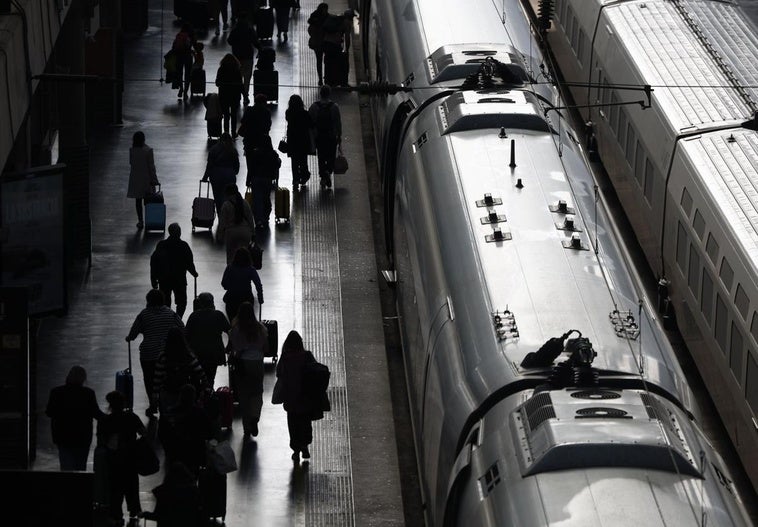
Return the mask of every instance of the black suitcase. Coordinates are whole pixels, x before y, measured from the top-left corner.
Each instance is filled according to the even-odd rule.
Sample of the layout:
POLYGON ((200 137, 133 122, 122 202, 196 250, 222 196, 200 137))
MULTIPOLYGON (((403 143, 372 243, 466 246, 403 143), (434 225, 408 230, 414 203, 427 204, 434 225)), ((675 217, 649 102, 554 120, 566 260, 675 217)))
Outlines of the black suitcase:
POLYGON ((198 488, 201 500, 202 509, 206 517, 210 519, 221 518, 222 523, 225 521, 227 496, 227 481, 226 474, 218 474, 215 470, 205 467, 200 470, 198 482, 198 488))
POLYGON ((260 321, 266 328, 268 335, 268 353, 265 354, 265 357, 271 357, 276 363, 278 355, 278 322, 275 320, 267 320, 261 319, 262 310, 262 306, 259 305, 259 317, 260 321))
POLYGON ((324 55, 324 82, 331 86, 348 86, 349 58, 347 52, 341 52, 336 54, 324 55))
POLYGON ((274 64, 276 60, 276 52, 272 47, 268 46, 263 46, 259 52, 257 61, 256 68, 262 70, 268 70, 270 71, 274 69, 274 64))
POLYGON ((190 76, 190 98, 194 98, 196 96, 200 96, 204 97, 206 92, 206 73, 204 69, 200 68, 192 68, 190 76))
POLYGON ((274 16, 272 8, 267 6, 258 9, 255 15, 257 34, 259 39, 264 40, 272 40, 274 29, 274 16))
POLYGON ((116 375, 116 391, 119 391, 125 397, 125 408, 129 409, 133 409, 133 380, 131 360, 131 343, 127 341, 128 347, 128 368, 117 372, 116 375))
POLYGON ((219 119, 206 120, 207 126, 207 130, 208 138, 211 139, 219 138, 222 134, 222 121, 219 117, 219 119))
POLYGON ((256 69, 253 74, 254 87, 253 85, 254 95, 262 94, 266 96, 267 102, 270 104, 278 104, 279 80, 278 71, 269 71, 256 69))
POLYGON ((215 219, 216 210, 214 199, 209 197, 210 191, 210 182, 206 180, 207 185, 205 198, 202 195, 202 185, 203 181, 201 178, 199 185, 199 192, 197 197, 193 199, 191 221, 193 233, 196 227, 212 229, 215 219))

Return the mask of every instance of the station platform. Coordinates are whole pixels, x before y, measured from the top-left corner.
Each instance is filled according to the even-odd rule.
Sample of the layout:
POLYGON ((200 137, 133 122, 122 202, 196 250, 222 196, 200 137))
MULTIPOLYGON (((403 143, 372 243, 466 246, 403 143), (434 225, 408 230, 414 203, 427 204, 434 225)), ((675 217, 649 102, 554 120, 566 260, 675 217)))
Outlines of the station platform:
MULTIPOLYGON (((264 402, 259 435, 254 441, 243 441, 239 417, 229 434, 240 468, 228 476, 227 526, 393 526, 405 524, 400 465, 390 387, 369 196, 369 180, 364 162, 363 135, 371 123, 362 122, 357 94, 335 92, 333 98, 341 108, 344 132, 343 149, 351 167, 347 174, 334 176, 333 189, 321 190, 315 175, 305 190, 292 194, 292 222, 275 226, 273 212, 268 229, 258 232, 257 240, 264 250, 261 274, 264 291, 263 318, 278 320, 280 346, 290 329, 299 330, 308 349, 332 371, 329 394, 333 410, 315 424, 311 463, 294 464, 290 457, 285 411, 270 402, 275 376, 273 364, 266 363, 264 402)), ((114 389, 115 372, 128 366, 125 336, 145 303, 145 295, 150 288, 149 256, 164 234, 136 230, 134 201, 125 197, 129 173, 128 153, 134 132, 143 131, 153 152, 167 207, 167 223, 179 222, 183 239, 190 243, 199 274, 197 290, 213 293, 217 308, 223 310, 221 278, 225 265, 225 250, 207 229, 191 230, 191 206, 205 168, 208 146, 202 99, 182 101, 169 86, 161 83, 163 59, 179 29, 169 2, 149 0, 149 28, 144 34, 125 37, 124 125, 100 131, 91 141, 91 197, 93 248, 90 268, 71 271, 78 278, 70 284, 68 316, 43 319, 37 333, 37 448, 32 470, 58 470, 58 456, 44 411, 50 389, 63 383, 71 365, 83 365, 103 411, 106 393, 114 389)), ((307 18, 319 2, 302 0, 300 10, 292 10, 288 42, 273 40, 280 79, 280 104, 273 107, 272 141, 275 146, 285 133, 284 111, 290 94, 299 93, 308 105, 318 97, 315 57, 307 45, 307 18)), ((224 30, 218 38, 212 29, 197 36, 204 44, 207 91, 216 91, 214 80, 219 61, 229 51, 224 30)), ((145 423, 146 396, 138 359, 139 338, 133 345, 135 411, 145 423)), ((143 511, 155 508, 151 490, 162 482, 163 471, 153 476, 140 478, 140 497, 143 511)), ((289 159, 284 154, 279 184, 292 189, 289 159)), ((240 138, 236 139, 242 165, 236 182, 243 193, 246 171, 240 138)), ((330 2, 330 12, 340 13, 349 6, 344 0, 330 2)), ((220 367, 215 386, 228 385, 227 369, 220 367)), ((190 303, 184 321, 191 312, 192 285, 190 276, 190 303)), ((317 174, 314 157, 310 158, 312 174, 317 174)), ((351 85, 356 68, 351 67, 351 85)))

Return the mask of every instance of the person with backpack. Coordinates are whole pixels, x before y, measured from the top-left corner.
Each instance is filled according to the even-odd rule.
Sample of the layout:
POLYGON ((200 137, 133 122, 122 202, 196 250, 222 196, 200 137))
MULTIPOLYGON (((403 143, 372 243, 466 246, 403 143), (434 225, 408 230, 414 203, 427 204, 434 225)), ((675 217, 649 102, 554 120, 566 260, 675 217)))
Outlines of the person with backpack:
POLYGON ((195 268, 192 251, 187 242, 181 239, 181 229, 178 223, 171 223, 168 228, 169 235, 167 239, 158 242, 151 258, 151 283, 154 288, 159 288, 163 294, 166 305, 171 308, 172 291, 176 302, 176 314, 181 318, 186 310, 187 302, 187 284, 186 273, 188 272, 197 279, 198 274, 195 268))
POLYGON ((179 87, 178 98, 188 99, 189 95, 190 79, 193 63, 194 33, 190 24, 184 23, 180 31, 176 36, 172 45, 172 50, 176 56, 177 72, 177 82, 179 87))
POLYGON ((299 95, 293 94, 289 99, 288 107, 285 113, 285 118, 287 123, 286 132, 287 155, 291 160, 293 186, 296 191, 305 186, 310 177, 308 166, 308 155, 314 153, 315 147, 312 134, 314 124, 309 113, 305 109, 303 100, 299 95))
POLYGON ((255 49, 261 50, 261 45, 255 29, 243 15, 238 20, 234 27, 230 32, 227 38, 227 43, 232 47, 232 54, 236 57, 239 62, 243 80, 243 87, 242 92, 245 106, 249 101, 249 93, 250 81, 252 77, 255 49))
POLYGON ((263 401, 262 397, 264 372, 263 359, 268 351, 268 335, 265 326, 257 320, 252 302, 242 302, 239 307, 237 315, 233 320, 229 338, 230 360, 236 363, 235 373, 238 377, 236 383, 239 393, 239 399, 243 425, 244 439, 250 435, 257 436, 259 431, 258 427, 263 401))
POLYGON ((308 18, 308 32, 309 36, 308 47, 314 51, 316 58, 316 67, 318 78, 318 85, 323 86, 323 58, 324 54, 323 45, 323 40, 324 36, 323 25, 328 16, 330 16, 328 11, 329 7, 327 3, 321 2, 308 18))
POLYGON ((293 453, 291 457, 296 463, 300 461, 300 454, 305 460, 310 458, 309 446, 312 442, 312 431, 311 418, 314 407, 314 403, 307 392, 305 385, 306 367, 316 361, 312 353, 304 348, 303 341, 299 333, 293 330, 289 333, 282 346, 282 352, 276 367, 277 387, 275 391, 280 390, 284 409, 287 414, 287 421, 290 440, 289 445, 293 453))
POLYGON ((327 84, 320 88, 320 99, 312 104, 309 109, 309 113, 315 125, 316 135, 316 145, 321 189, 332 188, 331 176, 333 172, 337 149, 341 145, 342 129, 339 106, 330 99, 331 89, 327 84))
POLYGON ((281 159, 273 148, 269 135, 263 135, 255 148, 246 155, 248 165, 247 186, 251 187, 253 194, 253 213, 256 229, 267 227, 272 207, 271 200, 272 181, 276 179, 281 165, 281 159))
POLYGON ((147 306, 137 316, 125 340, 129 342, 135 339, 139 334, 143 334, 143 339, 139 347, 140 355, 140 362, 143 373, 145 389, 150 404, 146 411, 147 417, 153 417, 158 410, 154 400, 154 380, 156 363, 165 346, 169 330, 173 328, 183 329, 184 325, 180 317, 165 305, 163 293, 157 289, 151 289, 146 296, 147 306))
POLYGON ((158 403, 162 417, 171 415, 177 407, 181 390, 184 385, 189 384, 195 387, 197 394, 209 385, 203 369, 194 353, 188 348, 183 329, 175 327, 169 330, 166 340, 165 349, 160 355, 156 363, 152 399, 158 403))
POLYGON ((341 15, 328 15, 325 19, 322 26, 323 34, 323 43, 324 67, 325 73, 324 82, 331 86, 347 86, 349 67, 347 51, 349 50, 353 21, 355 14, 352 9, 348 9, 341 15))
POLYGON ((205 292, 198 294, 196 308, 189 317, 186 326, 186 335, 189 347, 193 350, 201 364, 208 380, 209 389, 213 389, 217 367, 226 362, 225 350, 222 335, 230 331, 230 323, 224 314, 215 308, 213 294, 205 292))

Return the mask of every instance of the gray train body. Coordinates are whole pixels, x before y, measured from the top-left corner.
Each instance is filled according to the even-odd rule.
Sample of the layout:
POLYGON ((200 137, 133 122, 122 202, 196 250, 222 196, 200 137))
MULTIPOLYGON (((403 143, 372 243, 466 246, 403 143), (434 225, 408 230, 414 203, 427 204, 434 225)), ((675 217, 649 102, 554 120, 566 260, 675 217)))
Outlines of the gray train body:
POLYGON ((374 80, 411 86, 412 92, 375 97, 372 102, 385 196, 387 243, 397 276, 397 293, 409 394, 427 524, 432 525, 686 525, 749 525, 741 503, 730 483, 727 468, 696 426, 690 393, 653 310, 642 298, 637 278, 617 240, 616 228, 596 193, 577 135, 551 106, 561 101, 551 85, 532 82, 547 79, 524 12, 518 2, 377 0, 361 3, 367 69, 374 80), (487 56, 499 59, 508 81, 487 88, 460 89, 467 74, 476 73, 487 56), (554 357, 528 364, 532 353, 552 349, 554 357))
POLYGON ((705 2, 701 0, 654 1, 559 0, 549 41, 566 80, 593 84, 592 88, 574 86, 572 92, 578 104, 598 104, 584 111, 584 118, 593 121, 599 152, 653 271, 670 282, 669 292, 680 329, 754 487, 758 489, 758 251, 758 127, 753 119, 758 105, 758 74, 753 66, 758 49, 758 32, 734 2, 705 2), (638 105, 614 105, 640 99, 640 93, 617 88, 621 84, 653 85, 652 107, 644 110, 638 105))

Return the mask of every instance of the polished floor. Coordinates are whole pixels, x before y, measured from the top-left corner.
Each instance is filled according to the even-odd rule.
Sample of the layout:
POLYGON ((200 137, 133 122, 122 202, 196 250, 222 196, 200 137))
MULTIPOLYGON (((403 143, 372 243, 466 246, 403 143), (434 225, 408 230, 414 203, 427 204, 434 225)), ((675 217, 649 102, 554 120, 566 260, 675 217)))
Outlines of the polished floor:
MULTIPOLYGON (((390 397, 362 140, 362 127, 356 94, 336 94, 335 99, 342 108, 345 152, 352 167, 347 175, 336 177, 333 191, 320 191, 317 183, 294 195, 291 224, 275 226, 272 214, 270 228, 258 237, 265 251, 261 275, 265 293, 263 317, 279 321, 280 345, 290 328, 300 331, 308 348, 332 370, 330 395, 334 410, 314 426, 313 458, 309 464, 295 464, 290 460, 285 412, 269 402, 274 379, 272 364, 267 367, 261 432, 254 442, 243 442, 238 418, 230 434, 240 469, 228 476, 227 526, 347 525, 403 525, 400 473, 390 397)), ((213 293, 220 308, 223 291, 219 283, 225 264, 224 250, 207 230, 190 231, 191 204, 204 170, 207 152, 204 110, 201 100, 183 101, 166 85, 161 85, 162 59, 178 29, 168 1, 150 0, 149 29, 145 34, 127 36, 123 126, 102 130, 91 142, 91 168, 93 247, 91 267, 70 286, 70 308, 67 317, 43 319, 38 332, 37 412, 38 440, 34 470, 57 470, 57 456, 44 410, 50 388, 63 383, 67 371, 74 363, 83 365, 104 409, 106 393, 114 388, 114 373, 128 364, 125 337, 149 290, 149 255, 163 234, 137 231, 133 200, 125 198, 129 170, 128 155, 132 134, 140 129, 155 152, 156 167, 168 208, 168 222, 178 222, 193 251, 199 275, 198 290, 213 293)), ((292 12, 288 43, 274 41, 280 78, 280 99, 285 102, 291 93, 299 92, 308 104, 317 96, 315 60, 307 47, 306 18, 318 2, 302 0, 302 10, 292 12)), ((217 38, 212 31, 199 37, 205 44, 205 67, 211 92, 218 62, 228 50, 225 31, 217 38)), ((137 357, 137 343, 133 346, 135 375, 135 411, 144 419, 146 400, 137 357)), ((155 505, 150 491, 161 482, 162 474, 140 479, 142 508, 149 511, 155 505)), ((284 104, 274 109, 271 137, 274 144, 284 135, 284 104)), ((292 189, 289 159, 284 159, 280 183, 292 189)), ((339 13, 347 7, 344 1, 330 2, 331 10, 339 13)), ((221 369, 215 385, 226 385, 226 369, 221 369)), ((237 184, 242 188, 246 172, 243 161, 237 184)))

